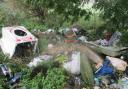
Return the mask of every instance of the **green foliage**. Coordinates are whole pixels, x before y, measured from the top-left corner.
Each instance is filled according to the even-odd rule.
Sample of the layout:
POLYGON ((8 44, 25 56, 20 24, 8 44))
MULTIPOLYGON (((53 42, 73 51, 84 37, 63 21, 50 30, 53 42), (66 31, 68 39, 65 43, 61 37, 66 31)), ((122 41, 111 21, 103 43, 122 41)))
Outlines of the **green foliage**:
POLYGON ((5 63, 3 62, 8 62, 8 57, 4 55, 2 51, 0 53, 0 64, 5 63))
POLYGON ((43 74, 40 73, 31 80, 30 81, 27 74, 26 79, 24 76, 23 79, 21 82, 21 85, 27 87, 29 89, 62 89, 65 84, 66 78, 66 77, 63 70, 59 68, 52 68, 54 69, 49 69, 47 73, 47 76, 45 77, 41 75, 43 74))
POLYGON ((90 12, 86 12, 86 10, 80 8, 82 1, 76 0, 67 1, 63 0, 51 0, 53 1, 45 0, 11 0, 7 0, 7 1, 2 3, 0 7, 0 16, 1 14, 0 21, 0 25, 1 27, 5 26, 22 25, 29 29, 30 30, 34 29, 45 30, 48 28, 55 28, 55 29, 60 27, 64 25, 67 26, 69 26, 72 22, 76 21, 80 18, 82 17, 88 19, 90 15, 90 12))
POLYGON ((1 27, 5 26, 18 25, 19 25, 22 20, 24 17, 22 12, 15 11, 10 8, 6 3, 0 3, 0 25, 1 27))
POLYGON ((48 70, 47 75, 44 81, 43 82, 44 84, 43 89, 62 89, 64 87, 66 78, 64 74, 64 71, 61 69, 56 68, 48 70))
POLYGON ((3 89, 2 85, 0 85, 0 89, 3 89))
POLYGON ((23 10, 23 7, 21 10, 20 6, 22 5, 19 5, 19 1, 14 0, 14 1, 7 0, 6 2, 0 3, 0 27, 8 26, 12 26, 21 25, 25 26, 27 29, 32 30, 34 29, 43 30, 47 29, 46 26, 45 26, 42 24, 38 22, 38 18, 37 17, 33 17, 33 16, 28 14, 28 13, 23 10), (17 6, 15 8, 11 5, 17 6), (16 5, 18 4, 19 6, 16 5))
POLYGON ((4 52, 0 52, 0 60, 3 61, 5 57, 6 56, 2 53, 4 52))
POLYGON ((128 38, 127 40, 128 36, 128 30, 124 31, 121 33, 123 34, 121 38, 121 44, 124 46, 128 46, 128 38))
MULTIPOLYGON (((42 64, 45 65, 47 67, 48 67, 47 75, 43 75, 41 72, 37 74, 34 78, 30 79, 30 75, 32 72, 32 70, 28 68, 23 64, 24 65, 19 65, 15 67, 11 67, 14 65, 9 65, 9 66, 14 73, 20 72, 24 73, 23 74, 21 78, 20 83, 17 85, 21 87, 19 88, 23 88, 24 87, 28 89, 62 89, 64 86, 66 82, 67 78, 66 74, 65 76, 65 71, 61 68, 54 68, 50 67, 53 65, 53 62, 46 62, 42 64)), ((8 86, 8 84, 6 83, 7 79, 6 81, 6 77, 3 76, 3 78, 0 74, 0 77, 2 77, 0 80, 0 89, 3 89, 3 86, 2 85, 8 86)), ((9 87, 12 89, 11 87, 14 87, 12 86, 9 87)))
POLYGON ((64 20, 66 20, 70 19, 70 15, 71 16, 73 17, 72 21, 76 21, 79 17, 84 16, 85 16, 85 17, 89 15, 90 14, 85 11, 87 10, 82 10, 80 7, 80 6, 82 3, 82 1, 76 0, 24 0, 24 4, 30 8, 34 14, 40 18, 42 22, 43 20, 43 23, 47 15, 51 14, 56 13, 57 16, 57 14, 62 15, 64 16, 64 20))
POLYGON ((59 63, 62 63, 67 60, 68 60, 68 57, 65 55, 61 55, 57 56, 58 57, 54 60, 61 62, 59 63))
POLYGON ((38 39, 39 43, 38 41, 39 53, 41 53, 47 49, 48 45, 48 41, 44 36, 43 39, 40 37, 38 39))
POLYGON ((108 26, 112 28, 115 27, 115 29, 121 29, 119 30, 126 29, 128 28, 127 22, 128 24, 128 18, 127 20, 128 16, 128 4, 127 0, 96 0, 97 3, 96 4, 97 8, 103 9, 104 11, 103 18, 105 18, 107 22, 107 24, 110 24, 108 26))
POLYGON ((21 25, 26 27, 27 29, 32 31, 32 30, 36 29, 37 30, 43 31, 47 29, 48 28, 44 25, 36 21, 32 21, 34 20, 30 18, 32 17, 28 18, 29 19, 25 18, 21 23, 21 25))
POLYGON ((121 43, 124 45, 127 45, 128 42, 127 37, 128 36, 127 31, 128 27, 127 22, 128 24, 128 18, 127 20, 128 16, 128 4, 127 0, 96 0, 96 2, 94 8, 96 7, 97 8, 103 10, 103 12, 100 16, 105 20, 105 24, 99 28, 98 27, 97 33, 99 30, 99 35, 101 31, 102 32, 101 30, 107 30, 111 32, 113 32, 117 30, 123 33, 123 35, 121 39, 121 43))
POLYGON ((98 28, 104 24, 104 20, 101 18, 100 18, 98 14, 100 13, 93 13, 88 20, 85 20, 85 19, 81 17, 77 23, 81 26, 89 30, 94 30, 98 28))
POLYGON ((39 65, 42 65, 47 68, 49 69, 53 68, 54 62, 53 60, 48 60, 50 61, 47 60, 45 61, 44 61, 39 65))

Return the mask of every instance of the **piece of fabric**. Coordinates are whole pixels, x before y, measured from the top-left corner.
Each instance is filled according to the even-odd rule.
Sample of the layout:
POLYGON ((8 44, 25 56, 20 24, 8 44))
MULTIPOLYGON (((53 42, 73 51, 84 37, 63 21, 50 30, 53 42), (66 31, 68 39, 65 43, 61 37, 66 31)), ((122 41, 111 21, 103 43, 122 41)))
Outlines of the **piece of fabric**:
POLYGON ((108 75, 112 76, 114 73, 114 68, 109 65, 110 63, 110 61, 106 59, 105 60, 103 64, 95 73, 96 73, 96 77, 108 75))

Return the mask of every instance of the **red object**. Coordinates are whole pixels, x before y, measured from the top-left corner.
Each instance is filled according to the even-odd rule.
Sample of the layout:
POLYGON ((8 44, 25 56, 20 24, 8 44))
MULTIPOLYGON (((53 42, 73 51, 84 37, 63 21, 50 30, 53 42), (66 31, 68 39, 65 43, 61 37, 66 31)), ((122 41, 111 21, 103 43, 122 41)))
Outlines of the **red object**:
POLYGON ((16 42, 22 41, 20 39, 16 39, 16 42))
POLYGON ((79 41, 77 40, 64 40, 64 42, 68 43, 77 42, 79 41))

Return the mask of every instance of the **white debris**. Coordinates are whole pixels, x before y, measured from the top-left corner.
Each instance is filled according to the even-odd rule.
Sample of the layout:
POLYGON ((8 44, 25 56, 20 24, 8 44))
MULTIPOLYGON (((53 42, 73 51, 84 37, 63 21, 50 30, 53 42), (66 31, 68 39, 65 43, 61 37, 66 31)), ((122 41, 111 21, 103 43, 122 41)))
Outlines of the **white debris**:
POLYGON ((56 31, 53 29, 47 29, 49 30, 45 31, 45 33, 49 33, 54 32, 56 31))
POLYGON ((110 45, 109 44, 109 42, 105 39, 100 39, 95 42, 95 43, 99 45, 106 46, 110 45))
POLYGON ((83 36, 82 36, 77 39, 83 42, 87 42, 87 37, 83 36))
POLYGON ((50 55, 41 55, 43 56, 35 57, 32 62, 30 62, 27 66, 31 68, 31 67, 35 67, 39 65, 39 64, 45 60, 47 61, 48 60, 52 59, 54 57, 50 55))
POLYGON ((116 31, 112 36, 109 41, 109 45, 116 46, 118 42, 119 42, 122 35, 120 32, 116 31))
POLYGON ((52 44, 48 44, 48 49, 50 49, 54 47, 54 45, 52 44))
POLYGON ((13 55, 18 44, 25 43, 25 42, 29 42, 34 43, 33 46, 34 44, 34 49, 32 50, 35 50, 38 42, 38 39, 28 31, 25 27, 21 26, 16 26, 14 27, 3 27, 2 30, 2 38, 0 40, 0 45, 2 50, 4 54, 8 54, 8 55, 10 59, 13 55))
POLYGON ((98 86, 94 86, 93 89, 102 89, 98 86))
POLYGON ((41 59, 46 60, 54 59, 53 58, 53 56, 49 55, 43 55, 38 57, 41 59))
POLYGON ((68 62, 63 64, 63 67, 69 72, 73 74, 80 74, 80 52, 75 52, 72 54, 71 61, 68 62))
POLYGON ((34 58, 32 62, 30 62, 27 66, 31 68, 31 67, 35 67, 40 63, 44 61, 39 58, 41 57, 37 57, 35 58, 34 58))

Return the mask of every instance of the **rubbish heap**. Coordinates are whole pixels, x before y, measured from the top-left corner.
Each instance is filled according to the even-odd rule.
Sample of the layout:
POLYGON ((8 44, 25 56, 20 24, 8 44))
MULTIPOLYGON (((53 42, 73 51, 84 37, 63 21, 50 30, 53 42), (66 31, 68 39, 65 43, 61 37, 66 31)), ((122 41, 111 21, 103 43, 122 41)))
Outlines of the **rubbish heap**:
MULTIPOLYGON (((83 59, 81 59, 81 56, 77 58, 77 57, 73 56, 82 62, 80 62, 81 69, 80 67, 81 72, 82 76, 85 81, 85 83, 88 79, 88 78, 84 76, 87 76, 86 70, 87 72, 87 66, 84 66, 89 59, 90 60, 97 65, 95 67, 94 79, 94 83, 93 80, 91 81, 94 89, 128 89, 127 83, 128 81, 127 75, 128 77, 126 70, 127 72, 127 59, 126 59, 123 57, 120 56, 124 54, 128 52, 127 51, 128 47, 118 47, 117 43, 118 44, 122 35, 120 32, 117 31, 112 34, 108 32, 106 34, 105 32, 105 37, 104 39, 100 39, 94 42, 90 42, 86 40, 81 40, 89 49, 87 47, 85 53, 84 51, 86 57, 83 59), (120 71, 124 73, 123 76, 119 76, 118 72, 120 71), (104 54, 104 55, 101 59, 99 55, 100 54, 104 54), (93 50, 98 53, 93 53, 93 51, 91 50, 93 50), (86 62, 84 62, 85 60, 86 62)), ((70 71, 70 73, 75 74, 75 72, 71 72, 75 69, 78 71, 79 65, 77 65, 76 64, 76 62, 75 61, 71 61, 70 67, 71 68, 67 68, 67 71, 71 70, 70 71), (74 63, 74 69, 71 67, 74 63), (77 66, 78 66, 78 67, 76 69, 76 67, 77 66)), ((73 36, 71 37, 75 36, 77 38, 78 38, 77 34, 78 30, 77 28, 73 27, 70 31, 74 32, 72 34, 68 34, 69 36, 67 37, 73 36)), ((68 66, 69 64, 68 64, 63 67, 66 68, 65 66, 68 66)), ((80 35, 83 36, 83 35, 84 34, 80 35)), ((76 74, 78 74, 77 71, 76 74)), ((79 62, 77 63, 78 64, 79 64, 79 62)), ((78 40, 77 42, 79 42, 78 40)))
MULTIPOLYGON (((90 88, 93 89, 128 89, 128 73, 127 60, 128 56, 124 55, 127 51, 128 47, 120 47, 122 48, 117 47, 117 43, 119 42, 121 35, 121 33, 117 31, 113 34, 106 33, 105 38, 94 41, 95 42, 88 41, 88 37, 87 32, 83 29, 78 29, 78 28, 74 26, 69 29, 63 30, 61 34, 59 31, 59 34, 63 35, 64 39, 64 41, 60 44, 55 44, 49 43, 47 46, 47 51, 39 55, 36 55, 31 62, 26 65, 31 69, 32 69, 39 66, 42 62, 51 60, 59 63, 63 69, 64 69, 71 75, 68 82, 70 87, 71 88, 63 88, 66 89, 84 89, 85 86, 86 88, 86 84, 92 87, 90 88), (124 76, 120 76, 119 72, 122 72, 124 76)), ((36 51, 37 43, 38 43, 38 39, 28 31, 25 27, 21 26, 17 26, 15 27, 6 27, 2 28, 2 37, 0 41, 1 41, 1 47, 4 54, 9 54, 9 57, 12 58, 15 52, 17 47, 22 49, 23 45, 22 44, 26 47, 24 43, 27 43, 28 47, 32 47, 33 50, 36 51), (10 46, 7 45, 10 44, 10 46)), ((12 85, 16 83, 21 79, 22 73, 16 73, 12 76, 11 71, 5 64, 1 64, 1 69, 3 73, 7 78, 9 84, 12 85)), ((41 33, 46 34, 54 33, 56 32, 52 29, 48 29, 47 31, 41 33)))

